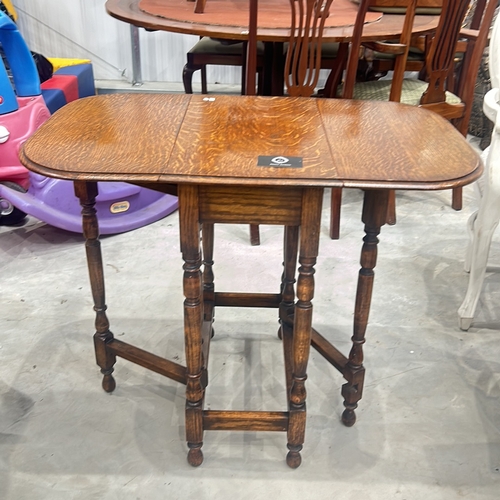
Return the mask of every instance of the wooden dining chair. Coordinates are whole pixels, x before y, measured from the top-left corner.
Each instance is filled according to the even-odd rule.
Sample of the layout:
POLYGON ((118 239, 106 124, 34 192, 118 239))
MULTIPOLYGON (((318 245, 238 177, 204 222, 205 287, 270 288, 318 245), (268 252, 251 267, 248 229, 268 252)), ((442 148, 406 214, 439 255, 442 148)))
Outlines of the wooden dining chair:
MULTIPOLYGON (((216 39, 208 37, 201 37, 199 41, 191 48, 187 54, 187 61, 183 69, 183 82, 185 93, 191 94, 193 91, 192 83, 193 75, 196 71, 200 71, 201 75, 201 94, 208 94, 207 75, 207 66, 211 65, 234 66, 241 68, 241 93, 245 95, 245 83, 246 77, 244 72, 246 55, 246 42, 242 41, 216 39)), ((259 76, 259 88, 262 84, 264 61, 264 46, 263 42, 258 42, 257 47, 257 63, 256 70, 259 76)))
MULTIPOLYGON (((323 3, 312 0, 290 0, 291 16, 291 29, 284 67, 285 91, 290 96, 311 97, 315 92, 324 61, 323 44, 323 34, 325 22, 329 15, 329 10, 333 0, 327 0, 323 3)), ((365 21, 369 8, 375 0, 361 0, 354 24, 352 37, 349 44, 341 44, 337 52, 338 60, 331 64, 332 72, 336 74, 339 80, 345 67, 345 82, 342 92, 343 97, 352 99, 352 90, 357 78, 359 54, 365 21)), ((417 0, 384 0, 388 4, 406 8, 403 28, 397 43, 378 42, 378 49, 391 51, 395 56, 397 66, 394 82, 402 81, 408 52, 417 0)), ((252 62, 252 53, 255 54, 256 40, 256 24, 253 28, 250 22, 247 64, 247 91, 255 89, 255 80, 251 78, 255 73, 256 58, 252 62)), ((251 241, 257 245, 259 240, 258 226, 251 226, 251 241)), ((391 100, 398 100, 398 87, 396 83, 391 100)), ((331 92, 325 89, 323 97, 336 97, 331 92)))
MULTIPOLYGON (((291 16, 291 26, 284 66, 284 72, 285 85, 288 95, 295 97, 309 97, 313 95, 320 76, 321 62, 321 52, 322 40, 325 22, 329 15, 329 10, 333 0, 326 0, 322 3, 315 0, 290 0, 291 16)), ((247 94, 255 94, 255 69, 257 62, 256 56, 257 36, 257 1, 250 1, 250 12, 249 35, 246 73, 247 77, 246 88, 247 94)), ((259 229, 258 225, 252 224, 250 228, 250 239, 252 245, 258 245, 260 241, 259 229)))
MULTIPOLYGON (((201 79, 201 94, 208 94, 207 66, 211 65, 241 67, 241 93, 246 95, 246 76, 245 71, 246 63, 247 43, 243 41, 218 39, 207 37, 200 37, 199 41, 188 51, 186 63, 183 68, 182 78, 185 93, 193 94, 193 76, 195 72, 200 71, 201 79)), ((336 68, 342 54, 341 44, 334 42, 327 42, 322 45, 321 56, 321 70, 331 70, 336 68)), ((258 94, 264 93, 264 79, 265 43, 260 41, 257 44, 257 61, 256 70, 258 77, 258 94)), ((284 44, 286 52, 288 44, 284 44)))
MULTIPOLYGON (((367 69, 372 76, 370 80, 378 79, 385 76, 394 69, 394 56, 388 52, 379 52, 375 50, 367 50, 367 54, 365 57, 367 69)), ((405 71, 418 72, 422 70, 425 64, 425 58, 426 50, 429 44, 428 42, 432 37, 429 35, 417 35, 412 37, 405 71)), ((443 0, 417 0, 416 15, 430 15, 435 16, 441 14, 443 0)), ((385 0, 378 0, 370 9, 389 14, 400 14, 404 13, 404 8, 399 7, 389 7, 385 5, 385 0)))
MULTIPOLYGON (((432 34, 426 35, 418 35, 412 38, 406 69, 409 72, 419 72, 419 78, 425 80, 425 73, 422 71, 425 69, 426 55, 432 43, 432 34)), ((391 54, 386 54, 374 51, 370 55, 370 69, 373 74, 378 75, 378 79, 385 76, 393 70, 394 60, 391 54)), ((472 29, 472 23, 475 17, 474 13, 482 11, 482 6, 478 11, 476 7, 478 0, 469 0, 469 5, 467 13, 464 20, 463 29, 472 29)), ((463 40, 459 40, 457 44, 455 58, 459 61, 462 57, 467 45, 463 40)), ((439 15, 442 9, 429 9, 424 9, 423 13, 431 15, 439 15)), ((422 9, 417 8, 417 13, 422 13, 422 9)), ((442 0, 435 0, 439 1, 439 5, 442 6, 442 0)))
MULTIPOLYGON (((468 125, 468 133, 481 139, 480 144, 481 149, 485 149, 491 139, 492 124, 484 115, 482 109, 484 96, 491 87, 488 66, 488 49, 486 46, 478 70, 472 102, 472 110, 468 125)), ((419 72, 419 78, 425 81, 425 57, 432 40, 432 35, 419 35, 412 40, 406 68, 410 72, 419 72)), ((365 60, 366 71, 369 79, 379 79, 387 75, 393 68, 393 60, 391 56, 367 49, 365 60)), ((467 14, 463 24, 463 30, 477 29, 484 9, 483 4, 476 8, 479 0, 470 0, 467 14)), ((464 39, 460 39, 457 44, 455 58, 458 68, 468 44, 464 39)), ((500 8, 500 3, 493 17, 495 18, 500 8)), ((451 205, 456 205, 453 199, 451 205)), ((461 209, 459 205, 453 208, 461 209)), ((441 2, 443 0, 434 0, 441 2)), ((417 15, 419 10, 417 6, 417 15)))
MULTIPOLYGON (((329 15, 329 11, 333 0, 327 0, 322 3, 315 0, 290 0, 291 18, 290 37, 287 44, 284 68, 284 78, 286 93, 293 97, 311 97, 316 89, 322 67, 322 41, 325 22, 329 15)), ((255 88, 255 82, 251 79, 254 72, 253 67, 256 63, 255 56, 252 60, 252 54, 255 54, 257 17, 257 11, 252 12, 251 2, 250 11, 249 49, 247 74, 249 78, 247 85, 247 92, 255 88)), ((329 49, 334 51, 334 57, 328 57, 334 62, 328 61, 329 67, 343 67, 345 62, 335 65, 335 56, 339 59, 348 54, 337 43, 334 47, 331 43, 329 49)), ((257 225, 250 225, 250 239, 252 245, 258 245, 260 241, 259 229, 257 225)), ((255 2, 253 8, 256 9, 255 2)), ((358 14, 358 19, 362 18, 358 14)))
MULTIPOLYGON (((471 112, 476 78, 484 49, 488 40, 488 35, 493 15, 498 4, 498 0, 478 0, 470 29, 465 30, 461 28, 471 0, 443 0, 442 10, 437 28, 426 56, 425 69, 426 79, 410 78, 402 79, 401 84, 393 80, 379 80, 368 82, 359 82, 352 85, 352 98, 366 100, 386 100, 390 98, 406 104, 420 106, 433 111, 450 120, 463 135, 467 134, 468 124, 471 112), (459 43, 464 46, 463 56, 458 66, 455 59, 456 48, 459 43), (399 99, 393 99, 396 86, 401 88, 399 99)), ((335 189, 332 193, 330 238, 335 239, 339 238, 339 229, 341 198, 341 190, 335 189)), ((391 193, 387 223, 395 223, 395 193, 391 193)), ((453 208, 460 209, 462 204, 462 196, 461 187, 453 190, 453 208)))

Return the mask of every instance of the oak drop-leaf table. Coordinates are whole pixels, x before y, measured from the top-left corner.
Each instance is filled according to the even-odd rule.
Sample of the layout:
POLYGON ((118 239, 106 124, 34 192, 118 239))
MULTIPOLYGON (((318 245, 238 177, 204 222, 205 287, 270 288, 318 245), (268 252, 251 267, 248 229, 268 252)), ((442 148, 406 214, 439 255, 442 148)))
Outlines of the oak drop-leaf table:
POLYGON ((343 375, 346 381, 342 388, 345 409, 341 418, 348 427, 355 423, 355 410, 362 395, 364 376, 363 349, 371 299, 378 235, 386 214, 389 189, 443 189, 463 186, 478 178, 482 170, 481 160, 453 126, 436 114, 420 108, 396 103, 312 98, 154 94, 113 94, 80 99, 60 109, 26 142, 20 156, 25 167, 49 177, 72 180, 82 206, 83 227, 96 318, 95 349, 97 361, 103 375, 103 388, 110 393, 116 386, 111 372, 118 356, 187 385, 185 420, 190 465, 202 464, 203 430, 287 431, 287 463, 292 468, 300 465, 306 418, 306 373, 310 344, 343 375), (184 314, 186 367, 116 339, 109 328, 105 302, 103 268, 95 206, 97 182, 125 181, 166 191, 175 190, 179 198, 180 239, 183 262, 184 314), (277 307, 284 353, 288 404, 286 411, 206 410, 203 405, 208 378, 208 359, 214 307, 277 307), (360 188, 364 190, 362 218, 365 230, 356 296, 351 353, 346 356, 312 328, 313 275, 318 251, 323 192, 327 187, 360 188), (285 236, 282 281, 276 294, 215 292, 213 268, 213 223, 276 224, 285 225, 285 236), (298 253, 298 276, 295 280, 298 253))

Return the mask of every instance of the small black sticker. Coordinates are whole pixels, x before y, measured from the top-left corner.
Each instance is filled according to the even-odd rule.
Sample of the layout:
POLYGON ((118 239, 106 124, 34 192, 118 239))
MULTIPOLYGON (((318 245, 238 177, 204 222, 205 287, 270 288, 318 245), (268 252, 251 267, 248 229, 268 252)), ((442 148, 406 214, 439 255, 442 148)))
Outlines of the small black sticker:
POLYGON ((303 159, 300 157, 271 156, 258 156, 258 166, 267 167, 290 168, 301 168, 303 159))

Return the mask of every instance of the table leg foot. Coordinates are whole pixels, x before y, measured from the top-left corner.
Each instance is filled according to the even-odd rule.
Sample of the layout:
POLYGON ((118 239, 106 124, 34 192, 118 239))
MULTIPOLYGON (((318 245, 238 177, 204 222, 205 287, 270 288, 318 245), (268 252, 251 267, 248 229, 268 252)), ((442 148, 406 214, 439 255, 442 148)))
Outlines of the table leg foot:
POLYGON ((352 427, 356 421, 356 416, 355 411, 358 406, 358 402, 361 398, 361 394, 359 389, 363 387, 364 381, 364 369, 362 368, 350 376, 351 381, 342 386, 342 394, 344 398, 344 405, 345 409, 342 415, 342 421, 346 427, 352 427))
POLYGON ((116 387, 116 382, 113 376, 112 375, 112 371, 113 373, 114 369, 110 369, 112 370, 106 371, 101 370, 101 372, 104 376, 102 382, 102 386, 104 390, 105 391, 109 393, 110 393, 114 391, 116 387))
POLYGON ((346 408, 343 413, 342 416, 342 420, 343 424, 347 427, 351 427, 355 424, 356 420, 356 415, 354 409, 346 408))
POLYGON ((302 449, 302 445, 294 446, 289 444, 290 445, 287 445, 289 451, 286 458, 286 462, 289 467, 293 469, 294 469, 298 468, 301 464, 301 457, 300 452, 302 449))
POLYGON ((107 343, 113 340, 113 335, 109 328, 109 323, 105 315, 105 306, 100 310, 96 308, 97 316, 96 324, 98 330, 94 335, 94 343, 97 363, 103 376, 102 387, 104 391, 110 393, 114 391, 116 387, 116 381, 112 375, 116 361, 116 355, 111 352, 107 347, 107 343))
POLYGON ((199 467, 202 463, 204 458, 201 449, 203 443, 198 443, 194 444, 192 443, 188 443, 188 447, 190 448, 188 453, 187 460, 190 465, 194 467, 199 467))
POLYGON ((468 331, 472 324, 473 318, 459 317, 459 328, 464 331, 468 331))

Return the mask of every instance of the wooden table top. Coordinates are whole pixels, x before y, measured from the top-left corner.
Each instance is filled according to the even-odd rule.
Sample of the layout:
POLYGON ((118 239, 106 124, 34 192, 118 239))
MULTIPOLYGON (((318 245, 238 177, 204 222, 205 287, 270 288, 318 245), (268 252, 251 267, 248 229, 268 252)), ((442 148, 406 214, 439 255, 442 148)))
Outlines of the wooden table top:
POLYGON ((478 155, 450 123, 431 111, 398 103, 333 99, 245 96, 216 96, 173 94, 129 93, 103 95, 77 100, 63 107, 41 126, 25 144, 21 153, 21 162, 31 170, 50 177, 74 180, 285 186, 330 186, 362 188, 424 189, 443 189, 461 186, 476 180, 482 172, 482 164, 478 155), (259 156, 302 158, 302 167, 280 167, 258 166, 259 156))
MULTIPOLYGON (((248 29, 249 19, 249 0, 208 0, 205 5, 204 12, 200 14, 194 11, 194 3, 186 0, 139 0, 139 9, 145 13, 176 21, 184 22, 235 26, 248 29)), ((258 25, 262 28, 290 28, 291 12, 289 0, 266 0, 258 3, 258 25)), ((354 25, 358 10, 358 5, 349 0, 334 0, 331 6, 329 15, 325 22, 326 27, 337 27, 354 25)), ((380 20, 383 14, 379 12, 369 11, 366 15, 365 22, 368 23, 380 20)))
MULTIPOLYGON (((206 13, 193 15, 194 2, 183 0, 107 0, 105 6, 108 13, 115 18, 133 25, 151 30, 157 30, 229 39, 248 39, 248 2, 227 1, 225 10, 219 15, 215 12, 210 13, 210 0, 207 1, 206 13), (171 13, 164 7, 170 3, 175 4, 175 14, 171 13), (242 15, 246 20, 245 25, 241 23, 242 15), (241 14, 241 9, 245 9, 245 15, 241 14), (197 22, 194 16, 200 17, 197 22)), ((268 6, 259 6, 259 26, 257 35, 259 40, 277 42, 287 42, 290 36, 289 27, 282 27, 289 22, 290 12, 288 0, 271 0, 271 2, 283 1, 286 8, 281 11, 268 6), (273 14, 273 19, 267 18, 268 14, 273 14), (266 9, 271 9, 270 13, 266 13, 266 9), (276 16, 282 12, 281 17, 276 16)), ((404 20, 404 15, 369 13, 369 19, 374 22, 369 22, 364 29, 363 40, 381 40, 395 38, 400 35, 404 20)), ((325 27, 323 39, 327 42, 348 42, 352 35, 352 25, 342 22, 341 26, 335 25, 333 14, 331 24, 325 27)), ((415 15, 413 30, 414 34, 425 34, 431 32, 436 28, 439 16, 427 15, 415 15)), ((351 8, 355 14, 357 7, 354 3, 351 8)), ((333 2, 332 9, 336 9, 336 2, 333 2)), ((221 1, 214 0, 217 6, 221 1)), ((344 3, 350 0, 339 0, 344 3)))

